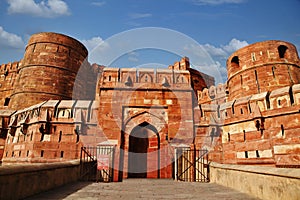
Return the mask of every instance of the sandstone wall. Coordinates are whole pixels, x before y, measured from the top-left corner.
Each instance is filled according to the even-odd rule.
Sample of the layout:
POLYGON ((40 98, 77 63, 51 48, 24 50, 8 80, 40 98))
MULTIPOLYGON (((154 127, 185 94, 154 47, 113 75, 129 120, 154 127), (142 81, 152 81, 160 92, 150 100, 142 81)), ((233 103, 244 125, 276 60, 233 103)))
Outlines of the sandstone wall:
MULTIPOLYGON (((148 151, 149 155, 148 170, 152 173, 147 173, 147 177, 152 178, 157 178, 158 174, 162 178, 170 178, 172 175, 172 158, 168 155, 172 155, 172 151, 168 147, 169 143, 184 143, 188 145, 192 143, 193 137, 193 108, 196 103, 190 100, 194 98, 194 93, 191 84, 191 80, 189 71, 185 70, 165 69, 167 70, 139 69, 128 69, 104 68, 102 76, 98 84, 98 89, 96 99, 99 99, 98 121, 108 139, 115 140, 119 147, 127 152, 129 148, 129 136, 135 128, 140 125, 147 124, 154 127, 157 132, 157 136, 149 137, 149 146, 148 151), (150 156, 150 152, 156 152, 160 148, 160 158, 156 155, 150 156), (159 158, 161 170, 157 173, 157 160, 159 158)), ((127 177, 127 173, 128 165, 127 160, 128 158, 125 152, 124 159, 124 177, 127 177)))
POLYGON ((78 159, 80 156, 80 151, 82 146, 87 144, 90 132, 92 134, 91 138, 94 140, 102 135, 96 135, 100 132, 97 128, 97 123, 96 114, 93 101, 57 100, 50 100, 13 113, 9 121, 9 130, 5 142, 4 154, 2 161, 5 163, 20 162, 59 162, 72 159, 78 159))
POLYGON ((211 160, 218 162, 224 163, 268 165, 282 167, 298 167, 300 162, 299 152, 299 123, 300 117, 299 110, 300 106, 299 101, 300 84, 294 84, 296 85, 284 87, 268 92, 241 97, 234 100, 221 103, 220 99, 226 98, 225 92, 219 93, 222 98, 218 98, 218 93, 213 93, 215 86, 198 93, 200 116, 195 116, 195 126, 196 136, 195 140, 197 147, 202 148, 208 144, 211 149, 210 156, 211 160))
POLYGON ((300 173, 299 169, 285 169, 268 167, 256 166, 231 165, 225 164, 211 163, 210 168, 210 178, 211 182, 226 186, 261 199, 270 200, 268 199, 279 200, 285 199, 294 200, 298 200, 300 197, 300 173))
POLYGON ((2 64, 0 67, 0 96, 1 94, 0 103, 0 108, 7 108, 9 105, 11 96, 13 92, 13 90, 17 80, 19 67, 22 64, 19 62, 12 62, 14 63, 2 64))
POLYGON ((6 166, 1 166, 0 171, 0 181, 1 187, 0 198, 8 200, 13 199, 21 199, 55 188, 71 182, 77 181, 79 178, 79 162, 75 161, 66 162, 47 164, 36 164, 18 165, 14 166, 10 165, 6 166))
POLYGON ((227 60, 228 80, 227 82, 228 86, 229 95, 228 97, 230 101, 240 97, 268 91, 291 85, 300 83, 300 71, 298 54, 295 46, 291 43, 280 41, 272 40, 270 41, 259 42, 240 49, 233 53, 227 60))
POLYGON ((72 99, 74 83, 79 69, 81 66, 85 64, 88 53, 86 48, 76 40, 67 36, 55 33, 38 33, 31 36, 27 45, 22 63, 18 68, 18 78, 11 96, 11 102, 10 107, 16 109, 20 109, 51 99, 72 99))

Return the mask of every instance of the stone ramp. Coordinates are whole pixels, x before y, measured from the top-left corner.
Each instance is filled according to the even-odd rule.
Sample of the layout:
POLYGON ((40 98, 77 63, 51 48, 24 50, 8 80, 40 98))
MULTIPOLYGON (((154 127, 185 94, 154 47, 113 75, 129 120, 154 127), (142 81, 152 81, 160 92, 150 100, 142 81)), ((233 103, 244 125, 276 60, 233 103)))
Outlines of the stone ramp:
POLYGON ((179 182, 169 179, 127 179, 122 182, 114 183, 79 182, 73 183, 57 189, 46 192, 27 198, 29 200, 37 200, 41 199, 45 200, 49 199, 58 200, 66 199, 69 200, 86 199, 84 200, 101 199, 113 200, 120 199, 124 200, 131 199, 195 199, 216 200, 220 199, 225 200, 253 200, 258 199, 234 190, 212 183, 186 182, 179 182))

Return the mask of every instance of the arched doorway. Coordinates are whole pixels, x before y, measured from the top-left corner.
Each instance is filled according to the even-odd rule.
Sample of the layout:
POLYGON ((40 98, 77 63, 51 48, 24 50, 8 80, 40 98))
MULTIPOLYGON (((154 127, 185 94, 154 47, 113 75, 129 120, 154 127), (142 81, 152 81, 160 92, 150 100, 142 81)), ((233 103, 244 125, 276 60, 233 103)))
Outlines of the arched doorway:
POLYGON ((129 137, 128 158, 128 178, 147 178, 147 174, 149 169, 154 165, 156 165, 156 169, 158 170, 157 174, 157 178, 159 178, 159 174, 160 156, 159 152, 160 146, 160 140, 158 132, 155 127, 150 124, 146 122, 144 122, 132 129, 129 137), (157 152, 155 152, 155 159, 151 152, 154 147, 157 152))

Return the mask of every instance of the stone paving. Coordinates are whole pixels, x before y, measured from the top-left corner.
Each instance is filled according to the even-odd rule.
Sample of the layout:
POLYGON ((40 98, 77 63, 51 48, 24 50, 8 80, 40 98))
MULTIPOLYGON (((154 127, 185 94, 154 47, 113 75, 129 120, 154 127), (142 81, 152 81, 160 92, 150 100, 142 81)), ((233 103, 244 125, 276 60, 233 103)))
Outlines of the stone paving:
POLYGON ((212 183, 186 182, 179 182, 169 179, 127 179, 122 182, 114 183, 79 182, 73 183, 57 189, 48 191, 28 198, 28 200, 47 199, 59 200, 63 199, 72 200, 82 199, 87 200, 106 199, 115 200, 120 199, 125 200, 130 199, 187 199, 224 200, 255 200, 255 198, 231 189, 212 183))

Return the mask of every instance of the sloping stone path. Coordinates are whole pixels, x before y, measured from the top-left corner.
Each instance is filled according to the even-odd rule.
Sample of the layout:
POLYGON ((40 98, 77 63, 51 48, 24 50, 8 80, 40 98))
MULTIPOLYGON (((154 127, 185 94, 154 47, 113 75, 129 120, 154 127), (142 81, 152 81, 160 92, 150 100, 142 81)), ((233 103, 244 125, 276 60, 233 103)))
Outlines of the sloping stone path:
POLYGON ((229 188, 224 187, 213 183, 185 182, 179 182, 169 179, 126 179, 122 182, 114 183, 78 182, 74 183, 30 197, 27 199, 33 200, 42 199, 44 200, 49 199, 58 200, 62 199, 73 200, 79 199, 90 200, 104 199, 115 200, 120 199, 124 200, 131 199, 183 199, 190 200, 188 199, 223 200, 255 200, 256 198, 252 197, 229 188))

